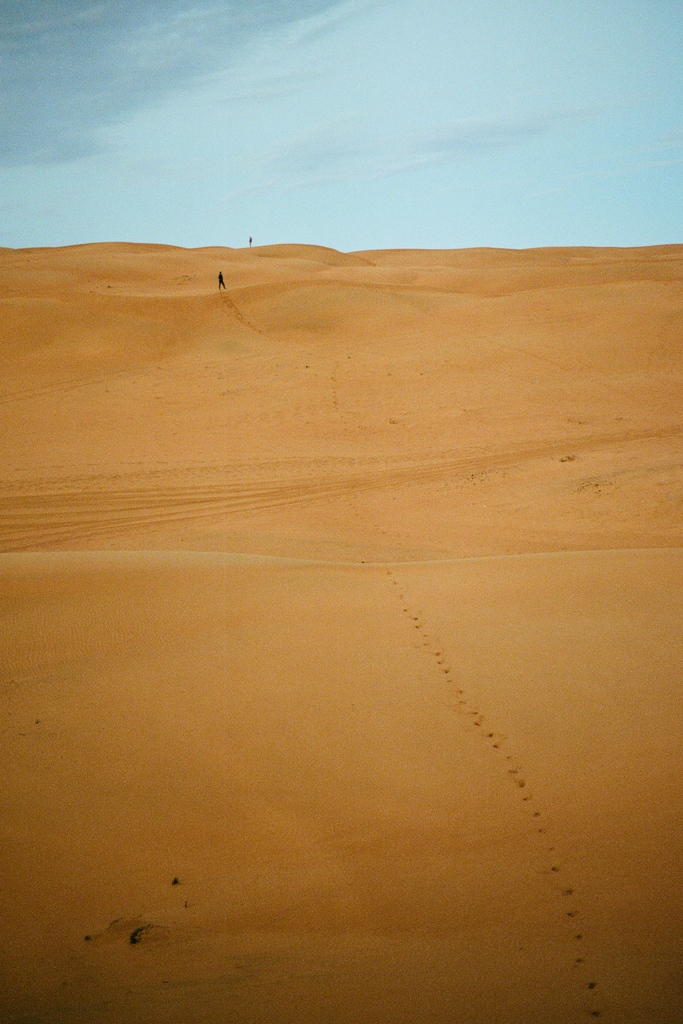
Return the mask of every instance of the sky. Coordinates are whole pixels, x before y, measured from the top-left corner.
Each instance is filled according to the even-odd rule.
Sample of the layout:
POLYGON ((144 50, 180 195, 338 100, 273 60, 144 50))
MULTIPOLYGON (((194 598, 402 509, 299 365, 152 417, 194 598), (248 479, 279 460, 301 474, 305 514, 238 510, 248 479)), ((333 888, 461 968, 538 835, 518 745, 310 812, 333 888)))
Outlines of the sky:
POLYGON ((552 245, 644 245, 683 242, 683 0, 150 0, 4 0, 0 8, 0 245, 19 248, 115 240, 197 246, 304 242, 342 249, 500 247, 517 248, 552 245))

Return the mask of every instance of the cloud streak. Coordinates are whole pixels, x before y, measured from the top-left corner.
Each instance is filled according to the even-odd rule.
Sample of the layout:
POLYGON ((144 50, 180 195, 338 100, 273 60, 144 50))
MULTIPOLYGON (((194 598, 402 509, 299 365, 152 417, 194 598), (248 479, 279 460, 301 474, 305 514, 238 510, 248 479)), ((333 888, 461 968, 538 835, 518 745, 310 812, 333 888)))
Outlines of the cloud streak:
POLYGON ((447 164, 487 151, 519 146, 551 134, 597 115, 594 109, 548 111, 522 116, 504 116, 458 120, 406 132, 380 133, 358 116, 342 116, 282 141, 261 155, 256 172, 262 179, 250 191, 264 192, 280 187, 293 188, 359 178, 380 178, 447 164))
POLYGON ((141 4, 124 4, 111 0, 5 0, 0 7, 0 164, 11 165, 59 162, 94 153, 103 147, 97 131, 118 121, 181 86, 188 85, 228 67, 237 50, 256 34, 308 22, 308 31, 323 32, 349 5, 336 0, 194 0, 162 0, 141 4))

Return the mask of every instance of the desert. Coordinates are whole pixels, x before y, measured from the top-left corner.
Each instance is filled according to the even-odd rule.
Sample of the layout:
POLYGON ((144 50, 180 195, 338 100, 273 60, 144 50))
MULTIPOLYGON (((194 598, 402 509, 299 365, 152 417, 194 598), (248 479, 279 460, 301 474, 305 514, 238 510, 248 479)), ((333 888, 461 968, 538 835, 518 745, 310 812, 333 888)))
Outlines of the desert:
POLYGON ((138 243, 99 243, 58 248, 1 249, 0 677, 2 736, 1 1017, 12 1024, 267 1022, 274 1024, 531 1024, 538 1021, 678 1024, 683 993, 682 853, 683 663, 683 247, 339 251, 314 244, 187 249, 138 243))

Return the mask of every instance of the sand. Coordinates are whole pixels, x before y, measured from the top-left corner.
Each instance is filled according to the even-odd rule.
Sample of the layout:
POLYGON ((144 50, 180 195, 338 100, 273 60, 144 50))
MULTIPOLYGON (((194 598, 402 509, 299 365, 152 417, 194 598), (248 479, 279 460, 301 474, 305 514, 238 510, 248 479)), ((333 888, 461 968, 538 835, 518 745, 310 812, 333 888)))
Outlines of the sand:
POLYGON ((683 994, 682 826, 683 528, 683 248, 340 252, 311 245, 197 250, 121 243, 1 252, 0 653, 2 812, 0 819, 0 1019, 17 1024, 264 1022, 290 1024, 523 1024, 591 1020, 679 1024, 683 994))

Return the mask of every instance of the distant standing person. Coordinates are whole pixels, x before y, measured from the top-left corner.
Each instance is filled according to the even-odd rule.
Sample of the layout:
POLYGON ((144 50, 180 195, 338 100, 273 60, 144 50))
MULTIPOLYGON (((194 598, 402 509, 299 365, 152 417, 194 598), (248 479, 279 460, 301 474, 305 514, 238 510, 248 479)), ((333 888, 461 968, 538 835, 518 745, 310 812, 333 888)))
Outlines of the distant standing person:
POLYGON ((251 248, 252 244, 252 238, 250 235, 249 240, 249 245, 251 248))
POLYGON ((222 287, 225 291, 225 286, 223 276, 221 271, 218 276, 218 283, 219 291, 222 287))

